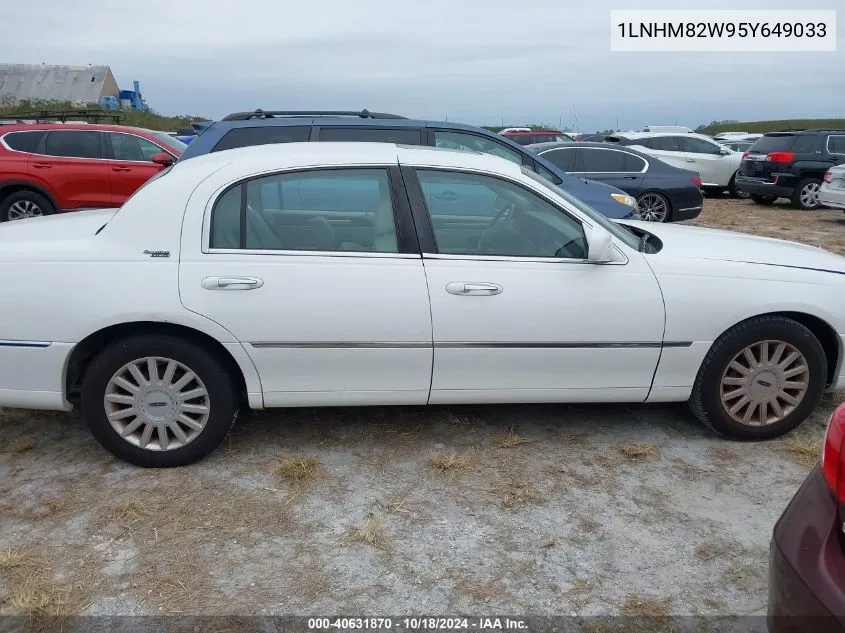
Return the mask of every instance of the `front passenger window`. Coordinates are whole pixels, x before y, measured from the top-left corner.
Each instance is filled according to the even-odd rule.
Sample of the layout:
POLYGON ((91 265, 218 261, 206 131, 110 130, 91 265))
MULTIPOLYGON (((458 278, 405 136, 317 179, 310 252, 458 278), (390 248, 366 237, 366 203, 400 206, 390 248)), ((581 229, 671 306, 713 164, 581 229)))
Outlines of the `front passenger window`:
POLYGON ((434 134, 436 147, 455 149, 463 151, 474 151, 490 154, 504 158, 519 165, 523 165, 523 156, 517 151, 491 139, 475 134, 436 130, 434 134))
POLYGON ((392 201, 387 171, 383 169, 332 169, 278 174, 249 180, 228 190, 217 201, 211 213, 211 248, 308 251, 336 251, 397 253, 399 249, 392 201))
POLYGON ((580 222, 541 197, 515 183, 486 175, 434 170, 416 170, 431 219, 438 252, 442 254, 584 259, 588 256, 584 232, 580 222))

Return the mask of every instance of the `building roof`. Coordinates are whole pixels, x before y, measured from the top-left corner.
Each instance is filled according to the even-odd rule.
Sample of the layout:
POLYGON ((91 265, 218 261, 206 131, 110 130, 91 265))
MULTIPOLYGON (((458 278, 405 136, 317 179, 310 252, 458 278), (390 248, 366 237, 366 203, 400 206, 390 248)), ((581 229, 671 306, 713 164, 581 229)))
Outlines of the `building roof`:
POLYGON ((95 103, 105 94, 111 94, 116 86, 113 74, 108 66, 71 66, 14 64, 0 64, 0 104, 11 104, 24 100, 35 100, 69 102, 80 104, 95 103))

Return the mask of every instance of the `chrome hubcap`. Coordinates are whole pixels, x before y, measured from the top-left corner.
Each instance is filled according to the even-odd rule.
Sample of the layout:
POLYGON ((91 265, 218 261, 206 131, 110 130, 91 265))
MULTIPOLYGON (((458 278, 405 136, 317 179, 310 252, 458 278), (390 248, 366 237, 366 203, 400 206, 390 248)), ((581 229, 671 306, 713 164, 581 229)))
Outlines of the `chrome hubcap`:
POLYGON ((803 206, 810 207, 814 207, 819 205, 819 195, 820 185, 817 183, 809 183, 802 188, 800 195, 800 199, 803 206))
POLYGON ((665 219, 667 211, 667 203, 659 194, 646 194, 638 200, 638 212, 644 221, 661 222, 665 219))
POLYGON ((8 220, 14 220, 23 219, 42 215, 42 210, 36 203, 29 200, 20 200, 13 203, 10 207, 8 213, 8 220))
POLYGON ((171 359, 159 357, 145 357, 126 364, 115 373, 107 384, 104 400, 105 413, 112 427, 124 440, 137 447, 153 451, 163 451, 181 448, 195 439, 202 433, 208 420, 210 409, 210 400, 206 387, 197 375, 186 366, 171 359))
POLYGON ((763 426, 779 422, 794 411, 803 400, 808 389, 810 376, 806 358, 794 346, 782 341, 767 340, 750 345, 738 353, 731 361, 722 376, 720 390, 722 403, 729 416, 739 423, 751 426, 763 426))

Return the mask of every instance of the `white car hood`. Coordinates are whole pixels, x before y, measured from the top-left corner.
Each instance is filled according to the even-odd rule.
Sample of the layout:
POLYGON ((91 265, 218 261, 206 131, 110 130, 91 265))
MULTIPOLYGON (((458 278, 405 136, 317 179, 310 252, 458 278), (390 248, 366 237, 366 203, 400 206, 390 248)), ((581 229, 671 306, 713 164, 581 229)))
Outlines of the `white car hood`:
POLYGON ((664 243, 660 253, 674 258, 704 259, 780 266, 845 274, 845 258, 820 248, 779 239, 755 236, 728 231, 694 226, 662 224, 635 221, 622 222, 656 235, 664 243))
POLYGON ((32 241, 57 242, 71 241, 87 238, 92 238, 98 229, 110 220, 119 209, 116 208, 68 212, 52 215, 11 221, 0 224, 0 249, 6 249, 32 241))

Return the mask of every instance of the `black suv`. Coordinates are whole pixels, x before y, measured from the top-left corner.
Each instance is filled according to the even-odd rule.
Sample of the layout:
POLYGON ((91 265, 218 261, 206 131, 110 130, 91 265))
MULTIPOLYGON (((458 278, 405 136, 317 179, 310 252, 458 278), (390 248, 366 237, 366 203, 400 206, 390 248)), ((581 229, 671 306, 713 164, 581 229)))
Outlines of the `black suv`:
POLYGON ((818 195, 825 171, 834 165, 845 163, 845 130, 809 129, 768 133, 759 139, 745 152, 735 181, 738 191, 749 193, 754 203, 771 205, 779 196, 789 198, 795 208, 814 209, 820 206, 818 195))

